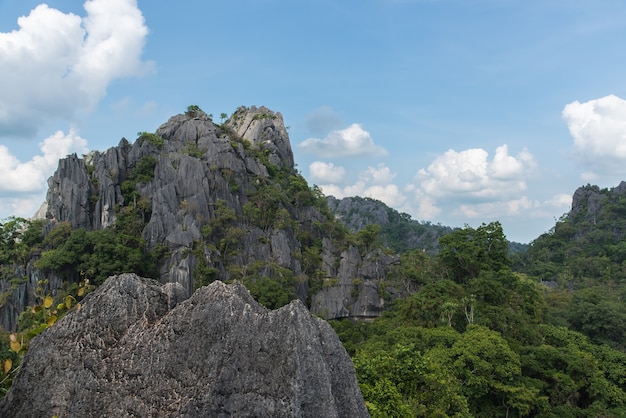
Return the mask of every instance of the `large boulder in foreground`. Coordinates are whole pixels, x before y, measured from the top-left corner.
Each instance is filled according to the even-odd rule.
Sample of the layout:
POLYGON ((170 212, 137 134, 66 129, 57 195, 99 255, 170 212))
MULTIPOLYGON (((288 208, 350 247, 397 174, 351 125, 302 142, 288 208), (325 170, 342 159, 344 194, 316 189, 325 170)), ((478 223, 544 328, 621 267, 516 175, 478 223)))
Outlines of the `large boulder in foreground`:
POLYGON ((326 322, 311 315, 299 300, 272 312, 253 300, 245 288, 238 284, 226 285, 219 281, 199 289, 186 301, 181 285, 165 285, 130 274, 112 277, 84 300, 81 308, 70 313, 33 340, 12 388, 0 402, 0 416, 5 417, 217 417, 368 417, 350 359, 333 330, 326 322))

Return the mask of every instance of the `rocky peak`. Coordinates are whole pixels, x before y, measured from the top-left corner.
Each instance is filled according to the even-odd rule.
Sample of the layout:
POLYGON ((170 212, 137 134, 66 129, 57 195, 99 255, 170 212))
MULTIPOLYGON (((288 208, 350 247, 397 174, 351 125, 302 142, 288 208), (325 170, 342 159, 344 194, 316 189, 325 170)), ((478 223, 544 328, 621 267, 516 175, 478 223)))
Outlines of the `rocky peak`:
POLYGON ((293 167, 294 163, 293 154, 288 135, 281 113, 272 111, 264 106, 257 108, 253 106, 250 108, 243 106, 237 109, 225 125, 230 128, 238 135, 256 145, 263 144, 270 148, 278 158, 274 158, 271 162, 280 166, 293 167))
POLYGON ((583 221, 593 225, 597 224, 599 217, 607 203, 618 199, 626 195, 626 182, 622 181, 618 186, 610 189, 601 189, 596 185, 587 184, 586 186, 579 187, 575 192, 572 199, 572 205, 571 210, 568 216, 570 220, 573 220, 578 222, 583 221))
POLYGON ((298 300, 278 310, 270 311, 257 304, 242 285, 216 282, 195 292, 191 298, 184 300, 185 291, 179 284, 164 285, 129 274, 112 277, 84 300, 81 308, 71 312, 33 340, 11 389, 0 401, 0 416, 23 417, 57 416, 62 417, 106 416, 165 417, 294 417, 368 417, 350 359, 333 330, 326 322, 310 314, 298 300))

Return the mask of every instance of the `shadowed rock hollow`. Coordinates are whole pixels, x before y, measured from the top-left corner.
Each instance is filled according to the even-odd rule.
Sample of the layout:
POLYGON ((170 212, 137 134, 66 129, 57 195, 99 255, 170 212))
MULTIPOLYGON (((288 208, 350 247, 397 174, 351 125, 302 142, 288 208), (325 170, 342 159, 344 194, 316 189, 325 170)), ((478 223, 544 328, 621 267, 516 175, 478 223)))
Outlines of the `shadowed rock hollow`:
POLYGON ((180 284, 162 284, 131 274, 110 277, 97 291, 87 297, 79 310, 73 311, 33 340, 12 388, 0 402, 0 416, 5 417, 158 417, 368 417, 351 361, 331 327, 325 321, 311 315, 299 300, 277 310, 268 310, 253 300, 245 288, 238 284, 226 285, 219 281, 198 290, 187 300, 180 284))

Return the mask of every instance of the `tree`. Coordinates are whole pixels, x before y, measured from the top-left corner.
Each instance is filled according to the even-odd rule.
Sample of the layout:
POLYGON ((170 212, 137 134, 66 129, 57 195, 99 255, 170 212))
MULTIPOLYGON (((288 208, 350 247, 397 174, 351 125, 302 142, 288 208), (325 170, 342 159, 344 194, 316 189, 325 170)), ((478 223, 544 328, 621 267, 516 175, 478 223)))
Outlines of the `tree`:
POLYGON ((468 226, 441 237, 439 242, 440 246, 439 260, 448 271, 452 279, 459 283, 465 283, 477 277, 481 271, 498 271, 511 265, 508 256, 508 244, 500 223, 496 221, 489 224, 483 224, 475 229, 468 226))
POLYGON ((462 287, 453 281, 447 280, 438 280, 424 286, 417 292, 407 298, 402 305, 400 309, 401 315, 406 322, 426 327, 435 327, 441 324, 441 317, 448 319, 443 324, 454 325, 452 318, 457 306, 455 301, 460 301, 464 296, 464 291, 462 287))
POLYGON ((376 224, 368 224, 365 228, 359 231, 356 236, 357 243, 362 251, 367 254, 373 250, 380 243, 379 239, 380 231, 380 226, 376 224))
POLYGON ((448 327, 443 334, 439 330, 414 327, 403 327, 395 330, 388 335, 375 337, 361 348, 354 357, 355 370, 367 405, 372 417, 470 417, 467 400, 462 394, 462 382, 457 379, 449 367, 449 359, 445 354, 451 341, 456 341, 460 335, 448 327))
POLYGON ((515 410, 521 416, 527 415, 534 409, 538 390, 524 385, 521 379, 522 374, 520 357, 510 347, 500 334, 485 327, 477 325, 469 325, 467 329, 445 354, 449 359, 454 374, 462 383, 461 392, 468 400, 472 415, 479 417, 510 416, 511 410, 515 410))

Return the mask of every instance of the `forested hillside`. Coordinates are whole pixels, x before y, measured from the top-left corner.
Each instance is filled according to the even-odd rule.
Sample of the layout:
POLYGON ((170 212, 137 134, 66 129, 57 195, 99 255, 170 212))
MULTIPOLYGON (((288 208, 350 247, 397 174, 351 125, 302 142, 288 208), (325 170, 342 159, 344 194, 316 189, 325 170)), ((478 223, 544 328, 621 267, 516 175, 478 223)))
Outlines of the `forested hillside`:
POLYGON ((358 323, 344 320, 332 322, 353 358, 362 389, 372 416, 541 417, 626 417, 626 315, 623 247, 626 182, 613 189, 600 189, 595 186, 582 187, 574 194, 572 210, 558 221, 552 230, 532 241, 526 253, 508 254, 504 232, 497 221, 474 229, 466 226, 441 238, 439 254, 426 262, 428 274, 422 275, 419 290, 404 300, 398 300, 390 311, 372 323, 358 323))
POLYGON ((329 196, 327 200, 329 208, 340 222, 347 227, 350 232, 356 233, 363 230, 369 225, 378 225, 381 243, 395 252, 400 253, 413 249, 420 249, 431 255, 437 254, 439 238, 452 231, 451 227, 414 220, 408 214, 399 212, 380 201, 371 198, 351 197, 340 199, 329 196))
POLYGON ((0 320, 6 332, 0 333, 0 385, 7 390, 30 340, 72 309, 79 309, 82 299, 110 275, 131 272, 165 282, 178 282, 187 293, 214 281, 240 281, 261 304, 274 309, 299 298, 311 312, 331 322, 353 360, 361 389, 372 417, 523 417, 626 417, 626 264, 626 182, 610 190, 588 185, 574 192, 572 208, 552 229, 526 246, 509 243, 499 221, 475 227, 453 228, 419 222, 371 199, 357 197, 339 200, 324 196, 295 170, 289 140, 280 115, 265 108, 240 108, 221 125, 192 105, 185 114, 175 116, 153 133, 141 132, 133 145, 125 140, 107 152, 64 158, 49 183, 46 220, 5 219, 0 227, 0 320))

